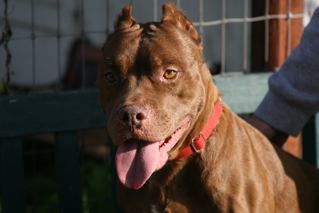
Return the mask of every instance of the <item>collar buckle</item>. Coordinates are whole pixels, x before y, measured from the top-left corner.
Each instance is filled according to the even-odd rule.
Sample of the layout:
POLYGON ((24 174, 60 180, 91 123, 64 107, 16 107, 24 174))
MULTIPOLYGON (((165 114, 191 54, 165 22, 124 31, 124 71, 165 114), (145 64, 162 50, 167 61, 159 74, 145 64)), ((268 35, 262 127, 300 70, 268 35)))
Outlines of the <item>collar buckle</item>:
POLYGON ((207 141, 207 140, 203 134, 201 132, 197 137, 192 139, 192 141, 190 145, 192 149, 195 153, 199 153, 203 147, 196 147, 195 143, 200 140, 200 138, 201 136, 204 142, 205 145, 207 141))
POLYGON ((220 118, 223 111, 223 106, 219 96, 219 100, 214 104, 214 108, 208 120, 198 136, 192 139, 190 144, 182 149, 179 154, 178 158, 180 158, 188 156, 193 154, 194 153, 199 153, 205 146, 208 141, 207 140, 209 136, 215 132, 215 129, 218 123, 220 118))

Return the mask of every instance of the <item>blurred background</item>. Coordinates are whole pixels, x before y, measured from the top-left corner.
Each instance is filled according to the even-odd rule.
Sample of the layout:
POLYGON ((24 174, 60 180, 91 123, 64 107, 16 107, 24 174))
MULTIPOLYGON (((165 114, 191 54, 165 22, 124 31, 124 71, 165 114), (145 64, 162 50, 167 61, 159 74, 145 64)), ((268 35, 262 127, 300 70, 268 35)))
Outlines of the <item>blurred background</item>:
MULTIPOLYGON (((69 91, 82 91, 95 87, 96 75, 101 54, 100 49, 108 34, 112 31, 115 18, 125 4, 132 4, 134 17, 138 22, 161 21, 161 6, 166 0, 141 0, 137 1, 113 0, 0 0, 0 29, 2 33, 0 42, 0 98, 34 95, 45 92, 58 93, 69 91)), ((308 22, 314 10, 319 4, 319 0, 284 0, 280 1, 270 0, 176 0, 175 2, 194 23, 203 38, 204 54, 212 74, 224 76, 251 73, 269 72, 277 70, 288 55, 298 43, 304 27, 308 22)), ((25 208, 27 212, 59 212, 59 203, 56 179, 56 161, 55 147, 56 139, 54 134, 50 132, 23 135, 22 144, 24 175, 25 208)), ((110 150, 107 137, 103 128, 76 130, 79 141, 82 212, 109 212, 114 210, 112 195, 112 182, 110 156, 110 150)), ((301 150, 295 150, 297 156, 301 150)), ((1 173, 7 172, 1 169, 1 173)), ((0 213, 2 208, 0 203, 0 213)))
MULTIPOLYGON (((95 75, 96 66, 94 62, 98 60, 99 50, 107 35, 113 28, 114 19, 124 4, 132 3, 134 7, 134 16, 139 22, 154 21, 160 21, 161 15, 161 5, 166 1, 156 0, 125 1, 99 0, 71 0, 67 1, 53 0, 7 0, 8 14, 6 18, 4 14, 5 1, 1 0, 0 4, 1 10, 1 27, 5 26, 5 20, 8 19, 12 32, 9 46, 12 57, 10 64, 10 70, 8 74, 5 67, 6 55, 4 48, 0 48, 0 80, 4 81, 10 74, 10 84, 27 89, 43 89, 53 85, 59 88, 86 87, 93 86, 95 75), (71 77, 75 69, 88 69, 85 73, 78 71, 79 74, 85 75, 86 79, 81 78, 85 76, 71 77), (84 68, 80 66, 75 67, 81 58, 85 58, 84 68)), ((265 32, 259 32, 257 28, 266 28, 257 25, 264 25, 277 19, 276 17, 265 17, 254 20, 250 18, 264 16, 268 14, 284 14, 285 18, 287 8, 273 8, 276 1, 226 0, 201 0, 197 1, 187 0, 175 1, 195 24, 203 36, 204 52, 208 64, 218 72, 223 65, 223 71, 250 71, 265 68, 254 64, 253 45, 255 35, 261 34, 255 40, 265 44, 258 47, 262 53, 263 46, 268 45, 264 40, 265 32), (227 19, 223 24, 222 19, 227 19)), ((318 3, 316 0, 293 0, 285 4, 293 15, 303 14, 302 27, 306 24, 318 3)), ((300 16, 296 18, 291 16, 291 22, 302 20, 300 16)), ((258 60, 265 59, 265 56, 258 60)))

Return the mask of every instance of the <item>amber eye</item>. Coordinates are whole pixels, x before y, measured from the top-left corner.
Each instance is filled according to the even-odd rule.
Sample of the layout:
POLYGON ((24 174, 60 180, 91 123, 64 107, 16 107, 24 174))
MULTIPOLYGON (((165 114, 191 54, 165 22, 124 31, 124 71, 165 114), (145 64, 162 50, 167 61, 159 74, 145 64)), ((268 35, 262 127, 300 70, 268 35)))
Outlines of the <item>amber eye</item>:
POLYGON ((105 80, 110 84, 114 84, 118 82, 118 77, 112 72, 105 72, 104 75, 105 80))
POLYGON ((175 70, 171 69, 167 69, 167 71, 166 69, 163 75, 164 78, 167 79, 172 79, 176 78, 178 72, 175 70))

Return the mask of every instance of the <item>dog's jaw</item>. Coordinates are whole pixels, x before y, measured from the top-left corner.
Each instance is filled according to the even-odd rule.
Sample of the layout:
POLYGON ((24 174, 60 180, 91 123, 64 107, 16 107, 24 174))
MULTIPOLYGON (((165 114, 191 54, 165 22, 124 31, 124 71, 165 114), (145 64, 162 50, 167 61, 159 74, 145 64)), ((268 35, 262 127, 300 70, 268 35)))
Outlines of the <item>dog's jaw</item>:
POLYGON ((173 148, 188 129, 190 125, 190 118, 186 117, 181 123, 181 125, 170 135, 164 139, 156 142, 140 141, 141 140, 131 139, 126 141, 119 146, 115 157, 116 163, 116 167, 118 176, 121 183, 128 188, 137 189, 141 188, 150 177, 155 171, 161 169, 166 163, 168 159, 168 154, 173 148))

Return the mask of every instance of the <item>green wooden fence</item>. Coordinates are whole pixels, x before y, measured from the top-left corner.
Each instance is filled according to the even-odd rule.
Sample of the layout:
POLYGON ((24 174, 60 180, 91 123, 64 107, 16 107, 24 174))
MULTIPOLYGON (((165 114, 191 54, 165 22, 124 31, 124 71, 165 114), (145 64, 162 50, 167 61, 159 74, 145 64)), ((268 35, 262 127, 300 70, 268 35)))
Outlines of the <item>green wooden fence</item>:
MULTIPOLYGON (((22 146, 21 137, 28 135, 42 133, 54 132, 56 136, 55 151, 56 155, 57 189, 59 193, 59 208, 60 212, 71 212, 78 213, 82 212, 79 141, 77 137, 76 131, 80 129, 99 128, 105 126, 105 118, 101 110, 98 102, 97 91, 92 89, 70 92, 39 93, 20 96, 4 96, 0 97, 0 198, 1 208, 0 213, 25 212, 26 208, 24 186, 23 152, 22 146)), ((214 80, 220 90, 223 94, 223 98, 236 113, 250 113, 254 111, 267 90, 267 80, 270 74, 252 74, 246 75, 215 77, 214 80)), ((314 164, 319 165, 318 158, 319 148, 319 124, 319 118, 317 115, 307 126, 306 130, 305 145, 305 158, 314 164)))

